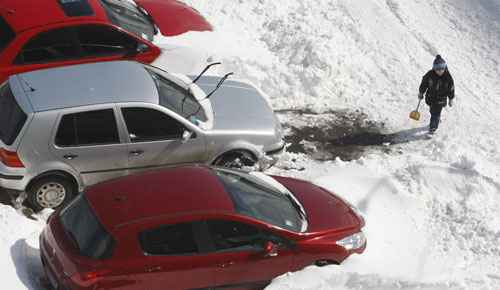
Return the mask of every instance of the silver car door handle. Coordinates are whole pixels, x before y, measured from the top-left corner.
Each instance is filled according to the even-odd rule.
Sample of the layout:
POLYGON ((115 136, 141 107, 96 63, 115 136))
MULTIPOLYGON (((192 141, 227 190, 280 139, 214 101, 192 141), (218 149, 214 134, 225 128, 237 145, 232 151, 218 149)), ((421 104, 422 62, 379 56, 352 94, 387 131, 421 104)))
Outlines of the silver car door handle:
POLYGON ((130 155, 135 156, 139 156, 143 154, 145 152, 142 150, 132 150, 134 151, 130 151, 130 155))
POLYGON ((71 160, 76 158, 79 156, 75 154, 66 154, 68 155, 65 155, 62 157, 68 160, 71 160))

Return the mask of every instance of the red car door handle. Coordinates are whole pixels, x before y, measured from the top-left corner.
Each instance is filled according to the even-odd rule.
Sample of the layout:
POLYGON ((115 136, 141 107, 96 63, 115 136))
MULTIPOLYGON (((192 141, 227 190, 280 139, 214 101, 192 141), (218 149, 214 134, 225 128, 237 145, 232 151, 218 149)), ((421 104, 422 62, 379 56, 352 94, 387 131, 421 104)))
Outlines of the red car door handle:
POLYGON ((226 262, 219 265, 220 268, 227 268, 235 264, 235 262, 231 261, 227 262, 226 262))
POLYGON ((152 267, 146 268, 146 272, 150 273, 153 272, 158 272, 162 270, 162 267, 160 266, 154 266, 152 267))

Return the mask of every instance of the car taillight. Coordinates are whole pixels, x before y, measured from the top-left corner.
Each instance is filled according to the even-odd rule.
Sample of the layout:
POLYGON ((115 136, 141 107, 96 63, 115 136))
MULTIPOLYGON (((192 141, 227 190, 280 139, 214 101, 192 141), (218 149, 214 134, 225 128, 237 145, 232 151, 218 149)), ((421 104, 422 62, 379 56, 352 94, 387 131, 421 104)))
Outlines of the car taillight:
POLYGON ((103 279, 103 277, 110 273, 110 270, 106 270, 102 269, 103 270, 98 270, 85 272, 81 273, 76 273, 73 275, 71 277, 72 282, 82 287, 86 287, 90 286, 103 279))
POLYGON ((11 167, 20 168, 24 168, 24 166, 17 153, 18 152, 12 152, 7 150, 3 148, 0 148, 0 162, 4 163, 6 166, 11 167))

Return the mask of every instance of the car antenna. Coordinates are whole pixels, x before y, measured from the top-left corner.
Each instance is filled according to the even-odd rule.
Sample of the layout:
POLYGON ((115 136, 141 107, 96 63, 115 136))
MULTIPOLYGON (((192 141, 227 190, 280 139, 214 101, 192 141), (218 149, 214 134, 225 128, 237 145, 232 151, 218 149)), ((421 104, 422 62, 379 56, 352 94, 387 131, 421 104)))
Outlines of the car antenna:
POLYGON ((19 77, 29 89, 31 92, 35 92, 37 90, 33 88, 28 82, 29 81, 27 81, 21 76, 19 76, 19 77))
POLYGON ((204 74, 205 72, 209 70, 212 66, 219 65, 222 63, 220 62, 214 62, 216 63, 212 63, 206 66, 204 70, 193 80, 192 84, 196 83, 204 74))

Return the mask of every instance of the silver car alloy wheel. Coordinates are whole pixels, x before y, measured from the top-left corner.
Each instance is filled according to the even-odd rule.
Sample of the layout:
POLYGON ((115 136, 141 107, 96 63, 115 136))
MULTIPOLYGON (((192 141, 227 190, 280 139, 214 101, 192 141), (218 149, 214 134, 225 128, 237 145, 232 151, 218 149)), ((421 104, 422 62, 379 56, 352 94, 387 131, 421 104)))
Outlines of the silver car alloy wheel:
POLYGON ((39 205, 44 208, 56 208, 62 204, 66 196, 66 191, 63 185, 57 182, 48 182, 39 187, 38 191, 36 193, 36 200, 39 205))

